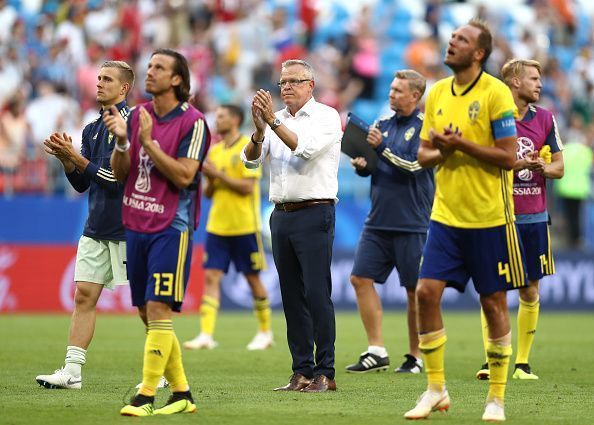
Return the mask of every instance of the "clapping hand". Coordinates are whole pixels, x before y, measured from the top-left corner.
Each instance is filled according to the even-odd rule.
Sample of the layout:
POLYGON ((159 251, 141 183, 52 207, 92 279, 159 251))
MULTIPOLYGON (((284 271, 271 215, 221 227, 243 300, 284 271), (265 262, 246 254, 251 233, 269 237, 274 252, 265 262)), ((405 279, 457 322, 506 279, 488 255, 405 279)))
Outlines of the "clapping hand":
POLYGON ((437 133, 435 130, 431 129, 429 133, 429 138, 435 148, 439 149, 441 153, 444 158, 449 156, 456 150, 458 142, 460 141, 462 134, 457 127, 453 128, 453 125, 450 123, 449 127, 444 128, 443 133, 437 133))
POLYGON ((71 137, 65 133, 61 135, 56 132, 49 136, 49 138, 44 140, 44 148, 45 152, 51 155, 56 156, 59 160, 63 162, 72 159, 75 153, 71 137))
POLYGON ((539 152, 535 151, 525 156, 522 164, 521 162, 522 169, 528 169, 528 170, 540 173, 544 173, 545 160, 539 156, 539 152))
POLYGON ((152 133, 153 123, 151 115, 148 112, 142 105, 139 110, 139 127, 138 131, 139 135, 139 139, 142 146, 146 146, 148 143, 152 142, 152 133))
POLYGON ((202 165, 202 172, 207 178, 211 179, 215 179, 218 175, 218 171, 214 165, 209 161, 205 161, 202 165))
POLYGON ((259 131, 264 132, 266 124, 273 121, 275 117, 273 110, 273 104, 272 97, 269 91, 259 89, 256 93, 252 101, 252 115, 254 115, 254 122, 256 126, 259 131))
POLYGON ((262 116, 262 112, 259 106, 260 105, 256 105, 255 98, 252 102, 252 114, 253 120, 257 130, 261 133, 264 133, 267 124, 264 120, 262 116))
POLYGON ((126 122, 114 105, 107 111, 103 111, 103 120, 105 125, 110 133, 114 134, 118 139, 123 140, 127 140, 127 127, 126 122))

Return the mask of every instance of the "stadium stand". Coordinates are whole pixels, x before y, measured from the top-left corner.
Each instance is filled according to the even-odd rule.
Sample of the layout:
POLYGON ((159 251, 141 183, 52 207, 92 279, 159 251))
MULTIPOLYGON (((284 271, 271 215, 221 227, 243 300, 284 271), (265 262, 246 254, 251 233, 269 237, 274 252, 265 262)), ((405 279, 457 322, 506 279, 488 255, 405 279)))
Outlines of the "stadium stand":
MULTIPOLYGON (((0 0, 0 138, 0 157, 6 159, 10 151, 12 160, 0 162, 0 187, 5 197, 28 193, 54 194, 58 196, 71 196, 51 160, 41 151, 39 138, 49 127, 78 135, 85 124, 96 117, 93 76, 98 66, 106 59, 130 61, 137 73, 138 81, 130 100, 133 105, 144 98, 143 83, 148 54, 156 47, 166 46, 179 49, 188 56, 192 69, 194 103, 212 120, 212 113, 219 104, 233 102, 248 105, 256 87, 269 87, 273 93, 279 61, 296 55, 311 61, 318 72, 316 98, 338 108, 344 118, 349 110, 371 122, 388 109, 384 99, 395 69, 410 67, 424 71, 430 83, 448 73, 442 64, 443 51, 452 28, 476 15, 487 19, 497 35, 496 47, 487 68, 495 75, 509 56, 520 55, 539 60, 545 68, 544 89, 541 103, 554 111, 559 120, 562 135, 572 134, 570 123, 579 115, 579 132, 592 144, 594 101, 594 3, 589 0, 564 1, 552 0, 449 1, 445 0, 361 0, 345 2, 337 0, 239 0, 232 2, 212 0, 202 2, 153 0, 116 1, 112 0, 32 1, 0 0), (7 131, 14 122, 10 120, 11 106, 24 101, 25 133, 7 131), (44 99, 46 86, 52 87, 54 94, 44 99)), ((340 171, 341 198, 365 200, 369 184, 363 179, 353 179, 348 161, 343 161, 340 171)))

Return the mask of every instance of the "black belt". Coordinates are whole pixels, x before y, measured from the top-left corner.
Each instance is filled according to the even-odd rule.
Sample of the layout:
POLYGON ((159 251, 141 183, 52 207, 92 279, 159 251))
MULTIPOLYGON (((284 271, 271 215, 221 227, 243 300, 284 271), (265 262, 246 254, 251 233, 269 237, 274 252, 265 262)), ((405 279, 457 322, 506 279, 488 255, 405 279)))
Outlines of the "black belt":
POLYGON ((314 206, 319 205, 329 204, 334 205, 335 201, 332 199, 317 199, 313 200, 309 200, 297 202, 275 203, 275 210, 279 210, 287 212, 292 212, 297 210, 314 206))

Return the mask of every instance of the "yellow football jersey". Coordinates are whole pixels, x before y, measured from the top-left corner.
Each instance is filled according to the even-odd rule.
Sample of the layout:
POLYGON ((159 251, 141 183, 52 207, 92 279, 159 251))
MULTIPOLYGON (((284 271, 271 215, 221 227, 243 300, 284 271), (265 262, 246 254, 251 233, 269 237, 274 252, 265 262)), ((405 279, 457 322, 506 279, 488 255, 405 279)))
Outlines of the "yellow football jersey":
POLYGON ((250 142, 250 138, 243 136, 229 148, 221 141, 212 146, 208 154, 208 159, 218 170, 222 170, 227 176, 234 178, 255 178, 254 189, 251 194, 243 195, 216 181, 214 183, 215 189, 206 227, 207 232, 221 236, 236 236, 260 232, 261 228, 260 211, 260 189, 259 180, 261 176, 261 167, 254 169, 249 169, 245 167, 240 158, 240 154, 245 145, 250 142))
MULTIPOLYGON (((446 161, 438 166, 435 174, 436 190, 431 219, 450 226, 462 228, 485 228, 498 226, 514 221, 513 200, 513 171, 507 171, 477 159, 459 151, 455 151, 446 161)), ((476 84, 462 88, 455 86, 453 76, 439 81, 429 91, 426 103, 425 117, 420 137, 425 140, 429 140, 429 131, 443 132, 446 127, 458 128, 463 138, 484 146, 494 146, 493 122, 511 116, 517 116, 517 110, 510 90, 504 83, 483 71, 476 84)))

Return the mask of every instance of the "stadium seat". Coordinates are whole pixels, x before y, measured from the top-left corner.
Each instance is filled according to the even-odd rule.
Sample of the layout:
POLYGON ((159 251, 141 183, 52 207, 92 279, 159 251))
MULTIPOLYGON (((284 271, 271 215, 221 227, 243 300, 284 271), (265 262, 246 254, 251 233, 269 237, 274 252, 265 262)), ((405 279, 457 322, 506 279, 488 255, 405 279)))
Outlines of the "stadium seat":
POLYGON ((381 107, 381 103, 375 100, 357 99, 352 105, 352 112, 368 123, 372 123, 377 117, 380 111, 381 107))

